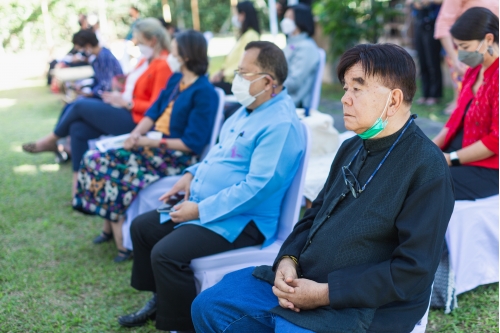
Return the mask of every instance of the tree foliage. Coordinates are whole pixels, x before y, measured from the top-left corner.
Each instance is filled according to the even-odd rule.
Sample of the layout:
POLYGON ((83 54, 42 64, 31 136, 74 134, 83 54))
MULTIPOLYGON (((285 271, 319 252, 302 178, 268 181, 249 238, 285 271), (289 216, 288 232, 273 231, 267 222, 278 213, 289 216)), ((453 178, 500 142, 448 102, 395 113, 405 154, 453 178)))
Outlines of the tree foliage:
MULTIPOLYGON (((14 51, 29 46, 33 48, 40 49, 47 48, 45 34, 45 29, 40 0, 1 0, 0 5, 0 41, 3 47, 14 51)), ((51 30, 50 33, 55 45, 60 45, 71 40, 72 34, 78 31, 78 14, 82 13, 87 15, 91 14, 98 15, 99 7, 98 0, 79 1, 67 0, 47 0, 48 4, 51 30)), ((126 33, 130 20, 128 16, 129 6, 134 2, 130 0, 109 0, 105 2, 105 11, 111 32, 118 35, 126 33)), ((156 3, 156 0, 154 0, 150 3, 156 3)))
POLYGON ((337 58, 347 50, 363 40, 376 44, 384 29, 384 24, 395 18, 400 12, 390 8, 388 1, 362 0, 319 0, 315 3, 314 10, 315 14, 319 17, 319 21, 325 32, 331 39, 330 48, 330 53, 333 58, 337 58))
MULTIPOLYGON (((124 37, 128 30, 131 22, 129 15, 129 9, 132 4, 139 9, 142 17, 162 17, 162 0, 88 0, 84 1, 64 0, 47 0, 51 27, 50 33, 55 45, 61 45, 71 40, 72 34, 78 31, 78 13, 99 15, 99 7, 104 3, 108 26, 108 34, 112 37, 124 37)), ((38 49, 47 49, 44 23, 41 6, 41 0, 0 0, 0 47, 13 51, 27 47, 38 49)), ((231 32, 230 20, 231 16, 230 0, 198 0, 201 27, 201 31, 226 32, 231 32)), ((184 28, 192 28, 191 0, 169 0, 172 16, 172 22, 176 25, 180 24, 184 28)), ((260 13, 262 28, 266 28, 268 24, 266 2, 262 0, 255 0, 256 7, 260 13)))

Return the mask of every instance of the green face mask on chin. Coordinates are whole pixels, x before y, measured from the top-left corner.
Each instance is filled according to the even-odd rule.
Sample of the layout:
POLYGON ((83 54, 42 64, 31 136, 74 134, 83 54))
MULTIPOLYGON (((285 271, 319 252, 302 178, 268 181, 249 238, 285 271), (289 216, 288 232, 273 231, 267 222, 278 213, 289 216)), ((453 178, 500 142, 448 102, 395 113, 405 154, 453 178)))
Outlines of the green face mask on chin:
POLYGON ((386 128, 388 121, 388 116, 385 121, 381 119, 384 113, 385 113, 392 95, 392 89, 389 95, 385 106, 383 111, 381 115, 369 129, 361 133, 357 134, 358 136, 364 140, 374 138, 378 135, 386 128))

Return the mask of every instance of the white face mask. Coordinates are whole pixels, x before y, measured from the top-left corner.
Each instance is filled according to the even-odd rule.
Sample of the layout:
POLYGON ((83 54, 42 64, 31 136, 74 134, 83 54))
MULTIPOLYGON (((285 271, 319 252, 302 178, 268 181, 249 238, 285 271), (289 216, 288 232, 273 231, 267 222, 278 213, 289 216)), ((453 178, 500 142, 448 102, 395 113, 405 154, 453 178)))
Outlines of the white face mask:
POLYGON ((172 54, 169 54, 167 58, 167 62, 172 72, 180 72, 181 67, 182 65, 180 61, 172 54))
POLYGON ((280 25, 282 32, 287 35, 291 35, 296 29, 297 28, 295 22, 292 20, 288 18, 284 18, 281 22, 280 25))
POLYGON ((149 59, 153 56, 154 50, 152 47, 142 44, 138 44, 139 49, 141 53, 145 58, 149 59))
POLYGON ((242 24, 241 23, 240 21, 239 23, 238 17, 239 16, 235 15, 233 16, 232 17, 232 24, 235 28, 240 29, 242 24))
POLYGON ((250 105, 257 99, 255 98, 259 96, 265 92, 265 90, 262 91, 253 97, 250 93, 250 88, 251 84, 265 77, 266 76, 262 76, 252 81, 246 80, 239 75, 236 75, 233 81, 231 90, 238 102, 245 107, 250 105))

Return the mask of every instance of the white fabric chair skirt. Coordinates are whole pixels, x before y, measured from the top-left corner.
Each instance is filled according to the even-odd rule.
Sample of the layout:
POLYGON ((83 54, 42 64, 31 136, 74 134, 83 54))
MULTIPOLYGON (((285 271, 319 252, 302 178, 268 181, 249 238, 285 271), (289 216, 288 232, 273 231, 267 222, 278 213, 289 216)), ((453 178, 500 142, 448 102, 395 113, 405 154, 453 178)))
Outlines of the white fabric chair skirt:
POLYGON ((208 261, 208 257, 192 260, 190 265, 194 272, 196 287, 198 293, 216 284, 227 274, 248 267, 264 265, 272 265, 280 249, 283 242, 279 240, 268 246, 262 249, 262 246, 254 246, 226 252, 221 255, 210 256, 208 261))
POLYGON ((457 295, 473 289, 481 285, 499 282, 499 195, 494 196, 474 201, 456 201, 453 213, 451 217, 446 235, 446 239, 449 251, 451 266, 455 274, 455 286, 457 295))
POLYGON ((171 176, 163 178, 144 189, 140 193, 132 203, 127 210, 125 222, 122 227, 123 241, 123 246, 129 250, 133 250, 132 241, 130 235, 130 226, 133 220, 137 216, 158 208, 162 203, 158 201, 159 197, 171 189, 176 182, 182 177, 180 176, 171 176))
POLYGON ((309 201, 314 201, 324 185, 329 174, 331 165, 342 142, 347 139, 353 136, 354 132, 349 131, 339 134, 334 125, 334 120, 331 115, 311 109, 308 117, 305 117, 305 110, 298 107, 297 114, 304 124, 308 125, 311 135, 311 152, 306 177, 304 189, 304 195, 309 201))

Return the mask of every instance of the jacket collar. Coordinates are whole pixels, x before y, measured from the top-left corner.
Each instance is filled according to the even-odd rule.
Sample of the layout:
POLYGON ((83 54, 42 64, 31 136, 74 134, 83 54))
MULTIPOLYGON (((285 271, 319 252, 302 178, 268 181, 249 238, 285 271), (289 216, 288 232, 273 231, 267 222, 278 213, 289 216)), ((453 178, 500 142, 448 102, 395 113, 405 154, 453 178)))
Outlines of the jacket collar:
POLYGON ((288 43, 289 45, 309 38, 309 35, 305 32, 301 32, 300 34, 293 36, 289 36, 288 39, 288 43))
MULTIPOLYGON (((495 74, 499 67, 499 60, 498 58, 485 70, 484 75, 484 80, 488 80, 491 76, 495 74)), ((479 65, 475 67, 470 69, 472 73, 473 77, 477 78, 477 76, 480 72, 482 67, 482 65, 479 65)))
POLYGON ((499 67, 499 60, 498 58, 485 70, 484 75, 485 78, 489 79, 490 76, 495 74, 499 67))

